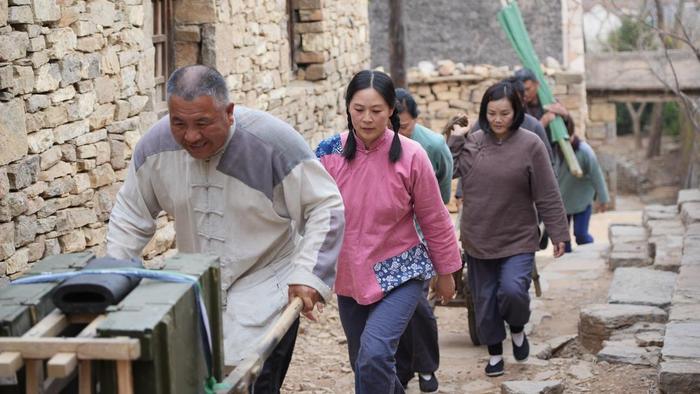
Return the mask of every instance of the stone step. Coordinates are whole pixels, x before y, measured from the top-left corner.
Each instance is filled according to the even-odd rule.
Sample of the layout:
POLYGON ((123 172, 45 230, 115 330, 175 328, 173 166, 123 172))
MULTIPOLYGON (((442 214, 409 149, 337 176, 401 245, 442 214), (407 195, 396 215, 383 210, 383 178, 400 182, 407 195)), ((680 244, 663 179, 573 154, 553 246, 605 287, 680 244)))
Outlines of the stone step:
POLYGON ((608 231, 609 240, 612 245, 631 242, 640 241, 646 242, 648 238, 648 231, 644 226, 631 224, 610 224, 608 231))
POLYGON ((664 360, 680 359, 700 361, 700 321, 691 321, 689 322, 670 322, 667 324, 666 331, 662 353, 664 360))
POLYGON ((565 385, 560 380, 534 381, 526 381, 507 381, 502 383, 501 388, 501 394, 559 394, 564 392, 565 385))
MULTIPOLYGON (((609 304, 593 304, 581 309, 580 313, 579 328, 579 338, 582 345, 593 352, 599 351, 602 347, 603 342, 611 337, 616 330, 629 328, 642 323, 662 323, 666 322, 668 316, 665 311, 657 307, 641 305, 609 304)), ((649 329, 658 328, 650 324, 649 329)), ((643 326, 638 328, 640 333, 643 326)))
POLYGON ((633 268, 623 267, 616 270, 608 293, 608 302, 612 304, 623 304, 646 305, 655 306, 664 308, 669 306, 671 302, 676 281, 677 273, 641 268, 633 268))
POLYGON ((653 268, 666 271, 678 272, 681 264, 684 238, 681 236, 670 235, 668 236, 650 238, 650 243, 654 252, 654 257, 653 268))
POLYGON ((700 223, 700 202, 687 202, 682 205, 681 212, 681 219, 686 227, 691 225, 695 223, 700 223))
POLYGON ((685 227, 680 219, 675 219, 671 220, 652 220, 648 221, 645 225, 648 230, 649 237, 651 238, 659 236, 667 236, 671 235, 682 236, 685 234, 685 227))
POLYGON ((621 267, 643 267, 652 265, 653 261, 652 256, 652 251, 649 243, 645 240, 643 241, 632 241, 613 244, 608 257, 608 268, 613 271, 621 267))
POLYGON ((644 225, 653 220, 666 220, 671 219, 678 218, 678 205, 654 205, 649 205, 644 208, 642 215, 642 221, 644 225))
MULTIPOLYGON (((675 288, 673 300, 673 305, 682 304, 700 304, 700 265, 682 265, 679 271, 678 278, 675 288)), ((700 321, 700 315, 696 318, 700 321)))
POLYGON ((664 361, 660 364, 659 371, 659 376, 658 387, 660 392, 666 394, 696 394, 700 385, 700 361, 684 361, 673 360, 669 361, 664 361))
POLYGON ((617 363, 650 366, 654 367, 658 365, 660 356, 660 348, 656 347, 639 347, 632 343, 620 341, 606 341, 602 350, 596 356, 599 361, 605 361, 611 363, 617 363))
POLYGON ((694 202, 700 202, 700 189, 696 188, 694 189, 687 189, 679 190, 678 195, 677 204, 680 209, 681 207, 687 203, 694 202))

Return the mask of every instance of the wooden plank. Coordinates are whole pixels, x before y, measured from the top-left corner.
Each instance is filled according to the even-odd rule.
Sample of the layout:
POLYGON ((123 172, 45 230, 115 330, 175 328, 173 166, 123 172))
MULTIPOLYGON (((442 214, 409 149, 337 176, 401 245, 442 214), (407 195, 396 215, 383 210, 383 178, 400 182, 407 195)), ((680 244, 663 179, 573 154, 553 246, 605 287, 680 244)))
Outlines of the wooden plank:
POLYGON ((68 352, 76 353, 78 359, 107 360, 134 360, 140 358, 140 344, 138 339, 122 337, 114 338, 48 338, 1 337, 0 342, 0 351, 10 351, 22 353, 23 358, 46 359, 51 358, 55 353, 68 352))
POLYGON ((93 319, 76 337, 81 338, 88 338, 95 337, 96 335, 97 328, 100 323, 106 319, 106 315, 99 315, 93 319))
POLYGON ((79 394, 93 394, 92 385, 92 362, 89 360, 81 360, 79 363, 79 394))
POLYGON ((27 338, 40 337, 47 337, 56 336, 67 327, 68 321, 65 315, 60 310, 56 309, 46 316, 21 337, 27 338))
POLYGON ((26 382, 25 389, 26 387, 25 394, 38 394, 43 393, 43 383, 44 379, 43 372, 43 360, 25 359, 25 378, 26 382))
POLYGON ((48 361, 47 366, 47 376, 51 378, 61 378, 69 376, 73 372, 77 366, 78 359, 75 353, 57 353, 48 361))
POLYGON ((0 377, 11 377, 15 375, 17 371, 22 367, 24 363, 20 352, 2 352, 0 355, 0 377))
POLYGON ((116 362, 117 366, 117 374, 118 394, 134 394, 133 386, 132 365, 131 361, 125 360, 119 360, 116 362))

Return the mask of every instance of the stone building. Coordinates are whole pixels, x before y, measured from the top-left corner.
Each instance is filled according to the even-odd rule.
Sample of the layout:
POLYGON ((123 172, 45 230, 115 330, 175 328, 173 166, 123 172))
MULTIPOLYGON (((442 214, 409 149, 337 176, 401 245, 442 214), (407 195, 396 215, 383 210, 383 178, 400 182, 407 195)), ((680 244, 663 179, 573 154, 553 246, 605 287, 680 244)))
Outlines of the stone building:
MULTIPOLYGON (((497 66, 514 66, 520 64, 497 19, 497 14, 501 7, 500 1, 466 0, 404 0, 404 11, 403 18, 406 30, 407 66, 412 67, 423 61, 435 62, 447 59, 466 64, 489 64, 497 66)), ((518 4, 538 55, 543 62, 550 56, 568 69, 583 72, 582 6, 579 0, 544 1, 540 0, 519 0, 518 4)), ((370 22, 372 53, 372 65, 389 69, 388 32, 389 8, 387 0, 370 1, 370 22)))
MULTIPOLYGON (((0 193, 0 273, 12 277, 43 256, 89 249, 103 251, 108 216, 115 196, 125 176, 132 150, 142 134, 165 112, 164 85, 169 73, 177 66, 199 62, 217 67, 228 80, 234 102, 268 111, 293 124, 311 144, 345 126, 343 88, 353 73, 369 66, 369 33, 366 1, 316 0, 151 0, 0 0, 0 193)), ((144 253, 151 257, 173 246, 174 231, 166 217, 161 217, 159 232, 144 253)))

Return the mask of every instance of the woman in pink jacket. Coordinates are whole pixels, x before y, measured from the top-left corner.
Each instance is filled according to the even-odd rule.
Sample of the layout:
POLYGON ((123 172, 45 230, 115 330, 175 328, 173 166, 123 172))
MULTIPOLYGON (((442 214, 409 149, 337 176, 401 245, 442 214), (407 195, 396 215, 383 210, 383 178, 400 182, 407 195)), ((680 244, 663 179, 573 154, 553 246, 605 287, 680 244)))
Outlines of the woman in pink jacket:
POLYGON ((346 98, 349 131, 322 141, 315 152, 338 186, 345 205, 345 234, 338 262, 335 285, 341 321, 348 341, 349 359, 355 373, 355 393, 404 393, 395 371, 395 354, 399 339, 412 315, 422 292, 422 282, 437 274, 436 294, 445 302, 454 295, 454 282, 450 274, 462 268, 455 233, 448 213, 442 202, 436 178, 426 153, 418 143, 399 135, 399 120, 394 108, 396 99, 393 83, 389 76, 381 72, 365 70, 355 75, 347 87, 346 98), (428 246, 420 242, 414 224, 414 216, 423 232, 428 246), (389 123, 394 130, 386 128, 389 123))

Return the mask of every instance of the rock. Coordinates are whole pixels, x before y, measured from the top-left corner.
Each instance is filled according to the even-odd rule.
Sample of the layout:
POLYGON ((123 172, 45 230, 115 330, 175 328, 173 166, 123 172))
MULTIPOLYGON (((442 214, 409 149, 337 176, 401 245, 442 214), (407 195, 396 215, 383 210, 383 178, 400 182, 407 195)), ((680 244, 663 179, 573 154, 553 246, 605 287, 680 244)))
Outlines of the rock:
POLYGON ((675 359, 681 359, 696 360, 700 361, 700 321, 693 321, 689 322, 668 322, 662 352, 664 360, 675 359))
POLYGON ((40 154, 40 166, 41 170, 45 170, 53 166, 61 160, 62 156, 62 152, 60 146, 52 146, 51 148, 40 154))
POLYGON ((69 163, 62 161, 58 161, 55 165, 48 169, 39 173, 38 179, 42 181, 50 181, 56 178, 62 177, 66 175, 72 174, 73 168, 69 163))
POLYGON ((636 344, 640 347, 662 347, 664 344, 664 337, 662 333, 651 331, 647 332, 642 332, 635 335, 636 344))
POLYGON ((57 127, 54 131, 54 139, 58 144, 62 144, 67 141, 80 136, 88 133, 90 129, 90 124, 88 120, 82 120, 76 122, 65 124, 57 127))
POLYGON ((36 22, 42 23, 43 22, 51 22, 59 20, 61 17, 61 11, 59 6, 55 0, 32 0, 32 8, 36 22))
POLYGON ((40 170, 40 160, 39 156, 29 156, 20 162, 7 167, 7 173, 11 191, 12 190, 19 190, 27 187, 36 182, 38 174, 40 170))
POLYGON ((673 295, 677 274, 669 272, 640 268, 632 268, 622 267, 615 271, 608 295, 608 302, 612 304, 625 304, 646 305, 662 307, 667 307, 670 303, 673 295))
POLYGON ((674 300, 671 307, 669 315, 669 321, 692 321, 697 320, 700 315, 700 304, 695 302, 689 303, 681 303, 679 297, 674 296, 674 300))
POLYGON ((4 198, 7 193, 9 192, 10 188, 10 184, 9 179, 7 175, 7 168, 5 167, 0 167, 0 199, 4 198))
POLYGON ((56 224, 56 230, 61 233, 64 233, 73 229, 82 227, 92 223, 97 222, 96 212, 91 208, 70 208, 56 212, 57 221, 56 224))
POLYGON ((27 154, 28 150, 27 129, 25 119, 24 103, 22 99, 14 99, 8 102, 0 102, 0 112, 3 116, 0 116, 0 166, 7 164, 20 159, 27 154))
POLYGON ((83 230, 85 236, 86 242, 86 246, 92 246, 104 243, 106 239, 107 227, 103 226, 98 228, 87 228, 83 230))
POLYGON ((33 14, 30 6, 16 6, 14 7, 9 7, 8 12, 8 22, 12 24, 29 24, 33 22, 33 14))
POLYGON ((454 74, 456 70, 456 66, 454 62, 451 60, 443 60, 438 62, 438 75, 441 76, 449 76, 454 74))
POLYGON ((15 252, 14 233, 15 235, 14 225, 13 221, 6 223, 0 223, 0 261, 4 260, 13 255, 15 252))
POLYGON ((639 365, 650 366, 654 367, 659 364, 660 349, 656 347, 650 347, 642 348, 622 342, 606 342, 604 347, 597 355, 598 361, 605 361, 611 363, 617 363, 639 365))
POLYGON ((9 62, 26 57, 29 44, 29 38, 27 32, 11 31, 12 32, 0 34, 0 62, 9 62))
POLYGON ((54 238, 49 238, 51 239, 46 239, 45 244, 45 252, 44 257, 55 255, 57 255, 61 253, 61 249, 60 244, 58 239, 54 238))
POLYGON ((175 233, 174 222, 170 222, 165 226, 158 229, 152 239, 143 249, 142 255, 148 258, 152 258, 164 252, 172 247, 175 241, 175 233))
POLYGON ((89 20, 103 27, 108 27, 113 25, 116 15, 115 8, 115 4, 109 1, 105 0, 97 0, 89 2, 87 6, 87 10, 90 14, 89 20))
POLYGON ((36 261, 42 258, 45 252, 45 237, 40 236, 35 239, 35 242, 31 243, 27 245, 28 255, 28 262, 31 263, 36 261))
POLYGON ((638 241, 646 242, 648 238, 647 230, 642 225, 622 224, 613 224, 609 226, 608 234, 610 242, 613 246, 619 243, 626 243, 638 241))
POLYGON ((116 180, 115 174, 112 168, 108 164, 104 164, 94 169, 89 171, 89 174, 92 187, 95 188, 106 185, 111 184, 116 180))
POLYGON ((666 394, 696 394, 700 385, 700 361, 684 361, 672 360, 662 362, 659 368, 658 387, 660 392, 666 394))
POLYGON ((56 223, 57 220, 55 216, 49 216, 49 217, 37 219, 37 234, 44 234, 55 230, 56 223))
POLYGON ((49 183, 46 190, 42 195, 43 197, 48 198, 55 197, 70 193, 70 192, 76 188, 76 184, 73 178, 69 176, 65 176, 54 180, 49 183))
POLYGON ((678 278, 675 289, 673 301, 674 305, 690 303, 700 304, 700 286, 697 285, 700 283, 700 265, 682 265, 679 271, 678 278))
POLYGON ((82 229, 78 229, 67 234, 59 237, 59 242, 63 253, 68 253, 80 251, 84 250, 86 246, 86 241, 82 229))
POLYGON ((667 318, 667 313, 663 310, 657 307, 637 305, 609 304, 594 304, 581 309, 579 325, 579 338, 583 346, 593 352, 597 352, 601 348, 603 341, 611 337, 614 330, 629 327, 638 322, 665 322, 667 318))
POLYGON ((27 136, 28 146, 29 153, 36 154, 43 152, 52 147, 54 141, 53 136, 53 131, 50 129, 43 129, 33 133, 32 133, 27 136))
POLYGON ((547 381, 506 381, 501 384, 501 394, 559 394, 564 392, 564 385, 561 381, 555 380, 551 380, 547 381))
POLYGON ((38 227, 37 225, 36 216, 32 215, 33 216, 20 216, 16 219, 15 226, 15 234, 14 238, 15 244, 15 248, 18 248, 27 244, 33 241, 36 235, 38 227))
POLYGON ((469 394, 478 394, 491 391, 497 388, 493 384, 487 381, 481 380, 475 380, 463 385, 459 391, 460 393, 469 394))
POLYGON ((592 372, 592 368, 591 363, 583 361, 570 367, 567 372, 570 375, 579 380, 583 380, 588 379, 594 376, 592 372))
POLYGON ((75 139, 75 145, 78 146, 89 144, 93 144, 107 139, 107 133, 106 129, 102 129, 83 135, 75 139))
POLYGON ((77 47, 77 38, 73 30, 69 26, 64 28, 60 28, 52 29, 50 33, 46 35, 46 41, 51 51, 51 58, 59 60, 63 58, 77 47))
POLYGON ((687 202, 682 205, 681 214, 681 218, 685 226, 689 226, 694 223, 700 222, 700 202, 687 202))
POLYGON ((611 271, 621 267, 642 267, 651 265, 653 262, 651 255, 649 244, 645 241, 632 241, 634 242, 617 243, 613 245, 608 258, 608 266, 611 271))
POLYGON ((17 250, 10 258, 6 260, 6 274, 8 275, 24 271, 28 268, 29 253, 27 248, 23 248, 17 250))
POLYGON ((699 187, 694 189, 685 189, 679 190, 678 195, 677 204, 680 210, 684 204, 690 202, 700 202, 700 191, 699 187))
POLYGON ((60 66, 56 63, 48 63, 41 66, 37 72, 35 80, 35 86, 34 88, 36 92, 50 92, 56 90, 60 86, 61 78, 60 66))

